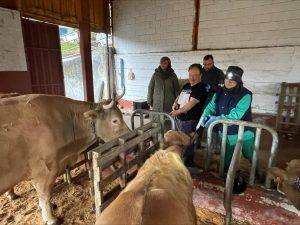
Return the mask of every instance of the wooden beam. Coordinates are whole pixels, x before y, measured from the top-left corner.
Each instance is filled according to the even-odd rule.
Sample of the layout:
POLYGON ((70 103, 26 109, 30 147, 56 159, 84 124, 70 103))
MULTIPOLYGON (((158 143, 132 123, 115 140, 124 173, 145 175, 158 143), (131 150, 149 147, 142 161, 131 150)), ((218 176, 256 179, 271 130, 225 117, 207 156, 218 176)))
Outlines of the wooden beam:
POLYGON ((195 14, 193 26, 192 43, 192 50, 197 50, 198 46, 197 47, 198 43, 198 35, 199 19, 200 4, 200 0, 194 0, 195 12, 195 14))
POLYGON ((79 4, 77 4, 77 8, 79 11, 79 22, 80 44, 80 48, 82 67, 83 84, 84 92, 84 99, 87 101, 94 102, 93 76, 92 66, 91 45, 91 35, 90 24, 89 5, 89 1, 84 0, 75 1, 79 4))
POLYGON ((0 3, 0 7, 5 8, 6 8, 14 10, 18 10, 18 5, 17 0, 1 0, 0 3))

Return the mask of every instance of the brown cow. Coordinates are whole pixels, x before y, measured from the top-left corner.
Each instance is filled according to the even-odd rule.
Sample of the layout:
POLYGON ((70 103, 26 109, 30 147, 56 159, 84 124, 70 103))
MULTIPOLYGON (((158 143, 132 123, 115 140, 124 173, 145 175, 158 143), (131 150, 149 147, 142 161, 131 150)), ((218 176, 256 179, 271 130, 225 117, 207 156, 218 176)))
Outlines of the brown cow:
POLYGON ((121 112, 113 102, 106 104, 98 104, 72 100, 62 96, 36 95, 32 94, 8 98, 4 98, 0 100, 0 141, 1 145, 0 154, 0 195, 14 186, 14 185, 23 180, 32 180, 34 186, 37 191, 43 219, 48 224, 54 224, 58 221, 53 215, 50 203, 50 192, 57 176, 65 170, 66 166, 75 163, 80 153, 93 144, 100 138, 105 141, 111 140, 129 131, 123 120, 121 112))
POLYGON ((286 195, 288 200, 299 210, 300 210, 300 159, 293 159, 295 160, 291 160, 288 164, 288 166, 285 170, 275 167, 273 167, 268 170, 268 175, 272 177, 277 184, 277 190, 282 193, 286 195))
POLYGON ((196 225, 196 214, 192 199, 193 191, 193 183, 190 175, 183 163, 181 159, 181 155, 185 145, 190 144, 190 137, 183 133, 178 131, 168 131, 165 136, 167 141, 164 145, 165 150, 159 149, 153 156, 148 159, 138 172, 136 178, 128 184, 128 185, 110 205, 97 217, 96 224, 100 225, 125 224, 138 224, 143 225, 147 224, 176 225, 196 225))

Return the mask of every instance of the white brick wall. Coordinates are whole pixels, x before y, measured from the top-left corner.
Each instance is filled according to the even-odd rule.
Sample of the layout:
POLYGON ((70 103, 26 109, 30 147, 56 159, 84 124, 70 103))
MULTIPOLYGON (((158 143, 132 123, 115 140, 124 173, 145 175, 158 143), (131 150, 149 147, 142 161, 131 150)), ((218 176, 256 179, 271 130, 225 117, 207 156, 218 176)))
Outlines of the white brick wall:
POLYGON ((115 46, 119 53, 134 53, 149 52, 172 51, 184 51, 191 50, 194 13, 194 0, 122 0, 114 0, 114 36, 115 46), (183 36, 184 32, 189 36, 183 36))
POLYGON ((27 67, 24 48, 22 33, 20 18, 20 15, 18 11, 9 10, 9 9, 0 8, 0 71, 26 71, 27 67))
POLYGON ((245 0, 201 0, 200 11, 200 18, 198 42, 199 51, 190 51, 191 47, 192 30, 194 15, 194 1, 180 0, 176 1, 168 0, 160 1, 140 0, 115 0, 114 5, 114 21, 115 45, 117 52, 116 58, 123 58, 125 62, 125 77, 131 68, 137 77, 134 81, 126 79, 126 92, 124 99, 131 100, 146 98, 148 83, 162 56, 167 56, 171 58, 173 67, 178 77, 187 78, 187 67, 194 62, 202 63, 203 55, 214 54, 216 66, 224 70, 230 65, 239 65, 246 71, 243 78, 245 84, 254 94, 252 107, 254 112, 269 113, 275 114, 277 110, 276 102, 278 98, 279 87, 281 82, 300 82, 300 48, 299 44, 300 38, 300 1, 278 0, 255 0, 251 1, 245 0), (173 18, 169 21, 164 13, 156 15, 155 19, 147 21, 149 23, 153 22, 156 33, 150 34, 153 29, 149 28, 149 34, 137 35, 136 32, 142 32, 147 33, 144 22, 137 22, 149 14, 150 8, 154 13, 153 7, 161 12, 165 12, 161 7, 171 9, 175 12, 170 14, 179 16, 173 18), (173 23, 179 23, 177 31, 171 31, 173 23), (183 20, 190 23, 183 25, 183 20), (173 44, 169 46, 168 42, 173 44))
POLYGON ((300 1, 296 0, 251 0, 217 0, 213 1, 209 0, 201 0, 198 40, 199 40, 198 49, 248 48, 255 47, 279 46, 288 45, 300 45, 300 1))
POLYGON ((229 65, 237 65, 243 68, 245 72, 243 77, 244 85, 254 93, 252 107, 254 112, 267 113, 276 113, 278 107, 275 103, 278 99, 277 93, 279 93, 280 84, 282 81, 291 82, 300 82, 300 47, 278 47, 276 48, 242 49, 238 50, 193 51, 187 52, 162 53, 134 54, 119 54, 116 58, 123 58, 125 61, 125 77, 126 93, 123 99, 130 100, 134 100, 142 98, 146 98, 148 85, 155 68, 158 66, 160 58, 165 55, 169 56, 172 61, 172 65, 176 73, 179 78, 188 78, 187 68, 191 63, 202 63, 203 56, 207 54, 214 54, 216 66, 225 71, 229 65), (131 68, 135 75, 136 80, 127 80, 127 74, 131 68))

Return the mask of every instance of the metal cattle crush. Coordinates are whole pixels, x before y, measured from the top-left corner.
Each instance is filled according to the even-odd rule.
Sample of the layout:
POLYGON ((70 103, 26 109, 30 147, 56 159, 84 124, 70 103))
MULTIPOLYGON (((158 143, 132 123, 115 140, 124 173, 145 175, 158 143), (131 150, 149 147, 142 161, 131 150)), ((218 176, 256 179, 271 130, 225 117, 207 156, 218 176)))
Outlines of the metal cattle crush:
MULTIPOLYGON (((213 129, 218 123, 223 125, 222 139, 221 148, 221 156, 219 170, 219 176, 224 176, 224 160, 226 148, 226 144, 227 130, 228 125, 239 125, 237 143, 235 147, 232 159, 228 171, 225 185, 224 198, 223 204, 225 209, 225 224, 227 225, 231 224, 232 214, 231 202, 232 202, 233 183, 236 176, 236 172, 239 165, 241 156, 243 141, 244 127, 251 127, 255 129, 255 135, 254 150, 252 164, 250 174, 249 184, 251 187, 254 183, 255 173, 257 167, 259 148, 260 150, 260 141, 262 130, 268 131, 272 136, 272 144, 268 164, 268 168, 272 167, 274 162, 275 157, 277 153, 278 143, 278 137, 277 132, 273 129, 265 125, 260 124, 251 122, 240 121, 234 120, 222 119, 215 121, 208 127, 207 136, 207 145, 205 170, 207 171, 209 167, 211 159, 212 151, 212 135, 213 129)), ((270 178, 266 176, 265 185, 266 188, 270 188, 270 178)))

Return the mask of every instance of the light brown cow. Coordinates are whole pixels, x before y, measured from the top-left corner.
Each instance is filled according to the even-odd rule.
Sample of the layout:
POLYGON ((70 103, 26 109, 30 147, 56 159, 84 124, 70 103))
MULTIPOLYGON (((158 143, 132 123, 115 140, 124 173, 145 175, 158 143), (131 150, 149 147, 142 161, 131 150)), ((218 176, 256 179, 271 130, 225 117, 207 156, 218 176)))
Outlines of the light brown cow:
POLYGON ((282 193, 286 195, 288 200, 299 210, 300 210, 300 159, 294 159, 289 162, 287 167, 285 170, 275 167, 270 168, 268 171, 268 175, 270 175, 274 180, 277 184, 277 190, 282 193))
POLYGON ((72 100, 62 96, 36 95, 32 94, 8 98, 4 98, 0 100, 0 141, 1 145, 0 154, 0 195, 14 186, 14 185, 23 180, 32 180, 34 186, 37 191, 39 198, 39 204, 42 210, 42 214, 43 220, 49 224, 54 224, 58 221, 53 215, 50 203, 50 192, 57 176, 65 170, 66 166, 75 163, 80 153, 93 144, 100 138, 105 141, 111 140, 129 131, 123 120, 121 112, 113 102, 106 104, 98 104, 72 100))
POLYGON ((181 156, 184 146, 190 143, 190 137, 183 133, 178 131, 168 131, 165 136, 167 141, 164 145, 165 150, 159 149, 153 156, 148 159, 138 172, 136 178, 128 184, 128 185, 110 205, 97 217, 96 224, 99 225, 128 224, 138 224, 143 225, 147 224, 176 225, 196 225, 196 214, 192 199, 193 189, 193 183, 190 175, 188 171, 181 160, 181 156))

